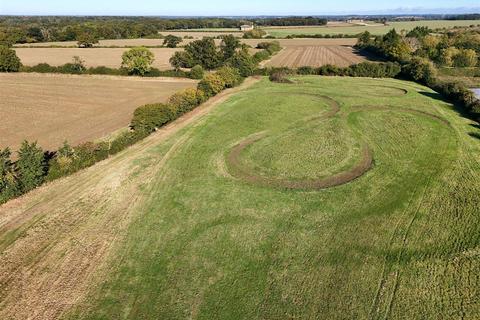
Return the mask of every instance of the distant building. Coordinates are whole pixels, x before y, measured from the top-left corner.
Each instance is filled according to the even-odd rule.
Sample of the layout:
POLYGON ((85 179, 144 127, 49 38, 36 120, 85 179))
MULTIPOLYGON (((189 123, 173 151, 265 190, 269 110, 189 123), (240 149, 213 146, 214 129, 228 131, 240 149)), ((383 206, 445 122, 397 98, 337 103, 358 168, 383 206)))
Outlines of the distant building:
POLYGON ((363 24, 364 22, 364 20, 362 19, 350 19, 346 20, 347 23, 352 24, 363 24))
POLYGON ((252 25, 241 25, 240 28, 240 30, 245 32, 254 30, 254 26, 252 25))

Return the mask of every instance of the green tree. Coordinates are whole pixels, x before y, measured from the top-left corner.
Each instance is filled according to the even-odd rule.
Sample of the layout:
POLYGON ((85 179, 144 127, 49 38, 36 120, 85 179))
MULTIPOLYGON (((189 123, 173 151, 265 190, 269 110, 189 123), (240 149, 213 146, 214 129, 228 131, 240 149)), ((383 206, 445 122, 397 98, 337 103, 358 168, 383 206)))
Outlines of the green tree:
POLYGON ((207 97, 211 97, 214 96, 220 92, 225 88, 225 83, 224 81, 219 75, 215 74, 209 74, 204 77, 202 81, 200 81, 198 85, 198 89, 204 92, 207 96, 207 97))
POLYGON ((228 64, 232 67, 238 69, 242 77, 247 77, 252 75, 255 69, 256 65, 254 60, 252 56, 249 54, 248 49, 244 48, 241 51, 237 52, 233 55, 231 59, 228 60, 228 64))
POLYGON ((185 48, 186 56, 191 57, 193 65, 200 65, 207 70, 211 70, 216 68, 220 65, 222 61, 221 57, 221 53, 218 52, 213 38, 206 37, 201 40, 194 41, 188 44, 185 48))
POLYGON ((167 46, 169 48, 176 48, 178 44, 179 44, 183 41, 181 37, 176 36, 172 35, 167 35, 164 39, 163 45, 167 46))
POLYGON ((11 160, 11 151, 7 148, 0 151, 0 203, 3 203, 12 198, 17 194, 18 190, 18 186, 14 168, 14 166, 11 160))
POLYGON ((194 79, 198 79, 199 80, 203 78, 204 74, 204 70, 201 65, 196 65, 191 69, 190 74, 189 73, 190 78, 194 79))
POLYGON ((144 47, 135 47, 123 53, 122 58, 122 68, 126 69, 128 72, 130 74, 143 76, 151 70, 151 66, 154 60, 154 55, 151 51, 144 47))
POLYGON ((362 48, 370 46, 372 43, 372 36, 370 32, 366 31, 365 31, 358 36, 357 45, 358 47, 362 48))
POLYGON ((179 70, 181 68, 190 68, 194 67, 194 63, 193 58, 188 52, 182 51, 178 51, 173 54, 173 55, 169 60, 170 64, 172 65, 175 70, 179 70))
POLYGON ((20 70, 21 64, 20 60, 16 54, 15 50, 12 49, 6 46, 0 46, 0 72, 16 72, 20 70))
POLYGON ((396 31, 397 30, 393 29, 383 36, 382 41, 382 47, 384 54, 388 57, 398 60, 406 60, 411 53, 411 49, 408 45, 396 31))
POLYGON ((240 46, 240 40, 238 39, 234 36, 230 34, 222 36, 222 41, 220 46, 221 48, 221 52, 223 56, 224 61, 228 60, 229 59, 234 55, 236 51, 240 46))
POLYGON ((91 31, 87 32, 88 31, 84 31, 77 35, 76 38, 78 47, 89 48, 93 47, 93 45, 98 43, 99 42, 98 38, 95 33, 96 32, 91 31))
POLYGON ((21 146, 20 150, 18 152, 18 160, 16 163, 18 174, 19 184, 22 191, 26 192, 35 188, 42 184, 44 180, 46 172, 46 168, 45 157, 42 149, 38 147, 36 141, 30 144, 26 141, 24 141, 21 146))
POLYGON ((242 80, 242 78, 238 69, 228 66, 223 66, 217 70, 216 75, 217 75, 224 81, 226 89, 227 88, 231 88, 237 86, 242 80))
POLYGON ((427 59, 419 57, 414 57, 405 67, 406 73, 410 75, 415 81, 421 82, 427 85, 432 85, 435 81, 437 72, 435 67, 431 61, 427 59))

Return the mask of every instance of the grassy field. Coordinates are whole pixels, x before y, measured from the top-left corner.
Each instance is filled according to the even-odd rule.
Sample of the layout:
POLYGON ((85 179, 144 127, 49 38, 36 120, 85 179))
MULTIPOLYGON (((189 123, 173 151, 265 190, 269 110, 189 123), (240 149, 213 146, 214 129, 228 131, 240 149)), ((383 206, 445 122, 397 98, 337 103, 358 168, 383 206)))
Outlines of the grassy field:
POLYGON ((394 28, 398 31, 405 30, 410 30, 417 26, 426 26, 433 29, 438 28, 450 28, 456 26, 467 26, 480 24, 480 21, 476 20, 461 20, 457 21, 435 20, 426 20, 424 21, 390 22, 387 26, 380 26, 376 25, 368 26, 335 26, 313 27, 304 27, 266 28, 263 29, 269 33, 267 34, 277 37, 285 37, 289 35, 302 34, 329 34, 333 35, 338 34, 357 34, 365 31, 369 31, 373 34, 378 35, 384 34, 394 28))
POLYGON ((182 120, 112 158, 78 174, 46 186, 23 198, 0 207, 0 253, 4 263, 0 264, 0 318, 14 319, 60 317, 67 319, 474 319, 480 318, 479 292, 480 228, 478 197, 480 190, 480 140, 474 136, 480 131, 428 88, 400 80, 316 77, 297 77, 294 84, 275 84, 264 79, 228 98, 226 94, 198 110, 205 115, 182 120), (298 183, 283 188, 279 181, 297 182, 316 181, 348 172, 360 161, 363 147, 370 149, 374 162, 356 178, 332 188, 318 189, 298 183), (242 142, 250 140, 243 149, 231 156, 242 142), (239 173, 231 159, 242 165, 239 173))

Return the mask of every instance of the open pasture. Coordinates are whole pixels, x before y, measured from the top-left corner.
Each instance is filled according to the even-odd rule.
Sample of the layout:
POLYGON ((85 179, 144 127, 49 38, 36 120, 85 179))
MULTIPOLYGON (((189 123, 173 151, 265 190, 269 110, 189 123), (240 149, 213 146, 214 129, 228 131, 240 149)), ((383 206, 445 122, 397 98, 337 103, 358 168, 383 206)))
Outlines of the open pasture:
POLYGON ((469 134, 480 131, 430 89, 413 83, 390 79, 323 77, 293 77, 293 84, 276 84, 264 79, 256 83, 228 98, 227 92, 131 148, 87 170, 45 186, 19 200, 0 207, 0 271, 3 293, 0 297, 0 318, 15 319, 58 317, 66 319, 402 319, 478 319, 480 314, 479 240, 478 197, 480 190, 480 141, 469 134), (370 165, 334 185, 309 184, 353 172, 364 159, 365 149, 371 157, 370 165))
MULTIPOLYGON (((120 68, 122 61, 122 54, 129 49, 119 48, 90 48, 86 49, 82 48, 15 48, 16 53, 24 65, 31 66, 41 63, 47 63, 53 66, 57 66, 72 62, 73 56, 79 56, 85 63, 87 67, 104 66, 114 68, 120 68)), ((169 60, 174 53, 184 49, 156 48, 150 48, 156 58, 152 66, 162 70, 172 69, 169 60)))
POLYGON ((0 74, 0 86, 2 90, 0 102, 1 125, 0 130, 0 148, 9 147, 16 151, 24 139, 31 141, 38 141, 41 146, 50 150, 56 150, 66 140, 73 145, 103 137, 121 128, 126 127, 131 119, 133 111, 142 104, 159 102, 163 102, 174 93, 182 89, 195 86, 195 81, 186 79, 164 78, 150 79, 130 77, 92 76, 33 74, 0 74))
POLYGON ((382 35, 394 28, 398 31, 405 30, 409 31, 418 26, 426 26, 432 29, 439 28, 449 28, 457 26, 467 26, 480 24, 479 20, 459 20, 455 21, 441 20, 424 20, 422 21, 388 22, 388 25, 378 24, 361 26, 357 25, 352 26, 350 25, 320 26, 304 27, 286 27, 282 28, 276 27, 267 27, 263 29, 270 35, 281 38, 289 35, 302 34, 331 34, 329 35, 342 34, 354 35, 366 31, 368 31, 375 35, 382 35))

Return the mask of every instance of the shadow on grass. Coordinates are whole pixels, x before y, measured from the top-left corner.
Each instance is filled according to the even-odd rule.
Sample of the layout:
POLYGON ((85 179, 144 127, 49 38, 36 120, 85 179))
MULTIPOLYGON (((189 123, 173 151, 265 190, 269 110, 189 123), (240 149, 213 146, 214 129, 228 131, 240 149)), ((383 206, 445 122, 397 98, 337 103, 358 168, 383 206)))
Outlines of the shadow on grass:
POLYGON ((472 137, 480 140, 480 133, 475 133, 471 132, 467 134, 470 134, 468 135, 472 137))
POLYGON ((480 124, 471 124, 469 125, 475 128, 480 130, 480 124))
POLYGON ((471 113, 467 112, 464 107, 457 103, 454 103, 445 98, 443 95, 436 92, 430 92, 420 91, 419 93, 427 97, 431 98, 435 100, 440 101, 451 104, 453 107, 452 109, 457 112, 457 114, 465 118, 469 119, 474 120, 471 113))

